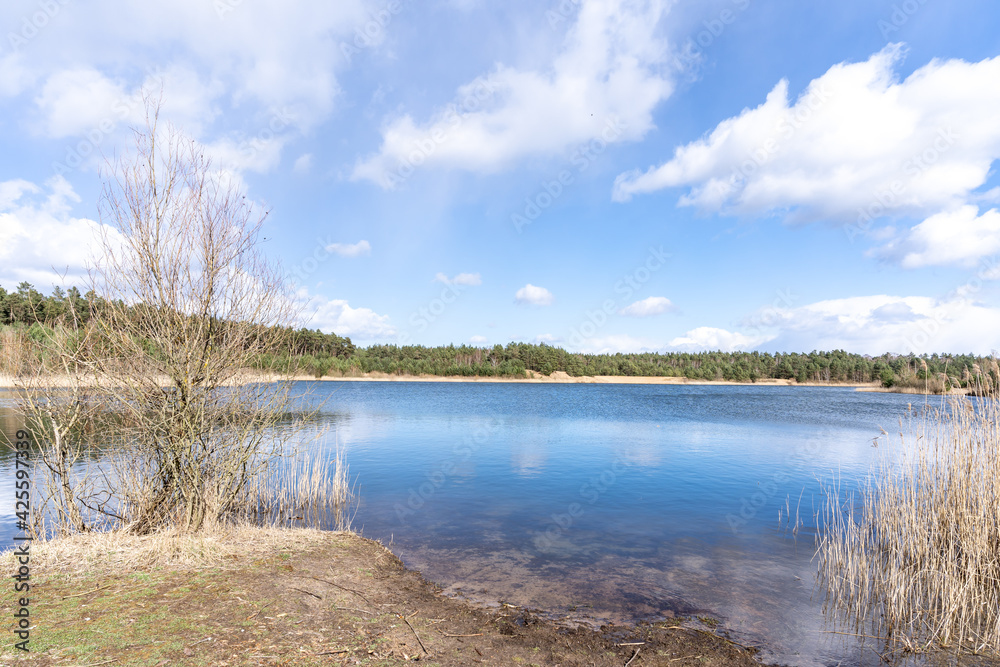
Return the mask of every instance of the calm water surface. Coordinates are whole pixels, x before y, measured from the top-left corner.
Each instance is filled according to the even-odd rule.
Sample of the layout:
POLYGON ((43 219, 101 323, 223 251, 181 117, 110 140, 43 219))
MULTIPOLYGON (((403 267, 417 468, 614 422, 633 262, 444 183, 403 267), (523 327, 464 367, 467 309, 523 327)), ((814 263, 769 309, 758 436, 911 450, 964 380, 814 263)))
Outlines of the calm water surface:
MULTIPOLYGON (((593 621, 626 621, 692 614, 716 616, 737 641, 764 646, 765 660, 800 665, 877 663, 875 656, 827 632, 815 583, 813 512, 820 506, 819 481, 837 476, 849 487, 866 474, 876 452, 871 443, 881 426, 891 433, 919 397, 859 392, 846 388, 476 383, 323 382, 310 385, 331 429, 322 447, 341 447, 361 495, 354 526, 367 536, 387 541, 406 563, 454 594, 485 601, 499 600, 593 621), (796 535, 777 518, 787 505, 803 522, 796 535)), ((0 454, 0 494, 12 498, 10 459, 0 454)), ((3 538, 8 542, 13 524, 10 503, 3 502, 3 538)), ((12 416, 0 413, 0 429, 17 429, 12 416)))
MULTIPOLYGON (((819 480, 838 477, 850 487, 866 474, 877 450, 871 444, 881 427, 893 432, 916 397, 857 392, 849 388, 550 384, 326 382, 314 388, 326 402, 332 429, 360 486, 361 502, 354 524, 367 536, 390 541, 401 558, 452 593, 484 600, 502 600, 567 615, 619 621, 695 613, 715 616, 743 643, 763 644, 768 659, 789 664, 833 664, 859 661, 858 649, 824 630, 820 595, 815 593, 814 512, 820 505, 819 480), (804 521, 796 535, 777 520, 786 505, 804 521)), ((878 659, 869 650, 860 660, 878 659)))

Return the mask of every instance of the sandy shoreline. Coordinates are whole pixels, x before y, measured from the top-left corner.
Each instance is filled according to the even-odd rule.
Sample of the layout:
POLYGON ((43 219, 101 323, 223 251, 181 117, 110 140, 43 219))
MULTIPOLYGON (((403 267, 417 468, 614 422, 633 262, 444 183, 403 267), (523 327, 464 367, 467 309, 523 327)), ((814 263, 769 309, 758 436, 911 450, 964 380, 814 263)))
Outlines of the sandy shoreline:
MULTIPOLYGON (((525 383, 592 384, 713 385, 828 387, 853 387, 862 390, 875 390, 877 383, 841 383, 811 382, 799 383, 793 380, 775 379, 762 379, 755 382, 740 382, 720 380, 694 380, 683 377, 645 376, 585 376, 573 377, 559 370, 547 376, 529 370, 531 377, 523 378, 478 376, 398 375, 374 372, 356 376, 326 376, 319 378, 309 375, 292 376, 291 380, 309 382, 368 381, 391 382, 447 382, 486 383, 525 383)), ((15 389, 17 385, 14 378, 8 375, 0 375, 0 389, 15 389)), ((45 384, 61 387, 70 386, 68 377, 54 376, 45 384)), ((250 381, 270 381, 278 378, 262 374, 249 374, 244 378, 250 381)))

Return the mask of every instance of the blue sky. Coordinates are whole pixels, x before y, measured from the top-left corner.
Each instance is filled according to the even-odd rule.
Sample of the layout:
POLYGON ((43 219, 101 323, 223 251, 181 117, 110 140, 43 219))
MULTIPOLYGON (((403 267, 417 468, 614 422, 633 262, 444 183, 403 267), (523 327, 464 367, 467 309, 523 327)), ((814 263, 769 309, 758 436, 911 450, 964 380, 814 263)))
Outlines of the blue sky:
POLYGON ((304 324, 370 343, 479 344, 538 341, 589 352, 725 349, 801 351, 840 348, 859 353, 978 352, 1000 349, 1000 183, 993 166, 1000 155, 1000 6, 984 0, 808 3, 764 0, 496 2, 473 0, 299 2, 285 7, 248 0, 186 0, 165 4, 50 1, 3 3, 0 24, 0 284, 9 289, 26 279, 47 293, 57 284, 82 284, 92 234, 102 224, 97 211, 102 160, 129 148, 128 126, 142 121, 142 89, 163 89, 164 114, 271 211, 265 229, 267 253, 285 266, 304 306, 304 324))

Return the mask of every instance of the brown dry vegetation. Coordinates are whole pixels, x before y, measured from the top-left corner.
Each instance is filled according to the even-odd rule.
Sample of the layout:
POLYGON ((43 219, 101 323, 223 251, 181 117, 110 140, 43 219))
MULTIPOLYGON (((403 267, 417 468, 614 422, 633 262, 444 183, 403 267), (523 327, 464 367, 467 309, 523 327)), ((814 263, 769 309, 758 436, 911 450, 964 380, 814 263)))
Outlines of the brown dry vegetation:
MULTIPOLYGON (((503 604, 485 609, 445 597, 417 573, 408 570, 383 546, 350 533, 242 528, 213 534, 129 536, 121 534, 81 535, 40 545, 34 559, 32 655, 17 655, 6 640, 0 652, 0 664, 11 665, 399 665, 413 661, 428 665, 581 665, 696 665, 755 666, 752 651, 713 634, 693 618, 632 627, 570 628, 543 620, 530 610, 503 604)), ((9 619, 13 603, 8 589, 0 599, 0 612, 9 619)))
POLYGON ((857 496, 830 488, 824 513, 818 553, 820 577, 827 590, 829 609, 848 632, 881 638, 888 653, 927 652, 938 648, 1000 657, 1000 417, 1000 403, 996 399, 957 399, 906 427, 900 424, 899 438, 885 436, 877 441, 884 454, 857 496))

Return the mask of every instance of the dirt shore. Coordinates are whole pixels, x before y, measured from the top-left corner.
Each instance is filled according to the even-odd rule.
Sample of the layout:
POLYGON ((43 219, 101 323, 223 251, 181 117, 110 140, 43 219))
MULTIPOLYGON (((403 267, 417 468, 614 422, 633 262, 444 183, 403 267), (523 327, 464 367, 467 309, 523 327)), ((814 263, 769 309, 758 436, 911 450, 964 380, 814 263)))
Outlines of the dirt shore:
MULTIPOLYGON (((683 377, 640 376, 583 376, 575 377, 559 370, 547 375, 528 370, 529 377, 522 378, 475 376, 399 375, 374 372, 348 376, 326 376, 319 378, 308 375, 293 376, 291 380, 302 381, 374 381, 407 382, 497 382, 505 383, 618 384, 707 385, 721 385, 855 387, 859 388, 876 387, 873 383, 832 383, 813 382, 799 383, 793 380, 773 379, 761 379, 754 383, 744 382, 694 380, 683 377)), ((15 388, 16 384, 13 377, 0 374, 0 388, 15 388)), ((68 386, 68 379, 58 376, 53 376, 45 382, 51 386, 68 386)), ((267 381, 276 379, 275 377, 257 374, 247 374, 243 379, 253 381, 267 381)))
MULTIPOLYGON (((724 639, 699 620, 681 618, 629 627, 605 626, 598 630, 540 619, 535 611, 501 603, 481 607, 447 597, 418 573, 409 570, 384 546, 353 534, 298 530, 243 531, 208 546, 196 542, 154 543, 155 559, 135 563, 143 548, 129 543, 128 537, 109 547, 106 537, 80 536, 65 544, 35 545, 30 598, 32 624, 29 656, 14 649, 9 630, 0 650, 0 665, 220 665, 400 665, 411 662, 440 666, 493 665, 592 665, 755 666, 754 649, 724 639)), ((11 620, 15 602, 10 587, 4 587, 0 613, 11 620)), ((0 560, 13 566, 9 551, 0 560)))

